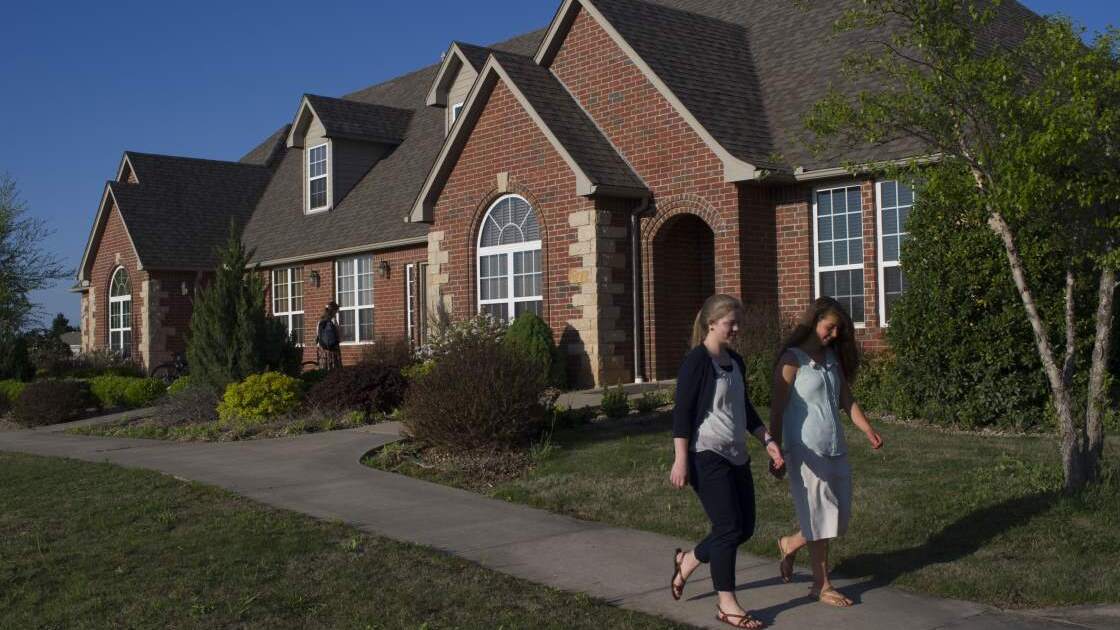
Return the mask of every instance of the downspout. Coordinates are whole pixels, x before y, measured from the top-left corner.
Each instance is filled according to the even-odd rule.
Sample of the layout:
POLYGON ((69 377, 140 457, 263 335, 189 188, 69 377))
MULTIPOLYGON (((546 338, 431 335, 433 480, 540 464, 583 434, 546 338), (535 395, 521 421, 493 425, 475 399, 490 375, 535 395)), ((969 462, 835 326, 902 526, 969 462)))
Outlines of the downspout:
POLYGON ((634 350, 633 371, 635 384, 645 382, 643 371, 644 361, 644 330, 642 314, 643 308, 642 300, 641 243, 639 225, 640 217, 649 211, 651 204, 651 196, 646 194, 631 215, 630 220, 632 263, 632 312, 634 350))

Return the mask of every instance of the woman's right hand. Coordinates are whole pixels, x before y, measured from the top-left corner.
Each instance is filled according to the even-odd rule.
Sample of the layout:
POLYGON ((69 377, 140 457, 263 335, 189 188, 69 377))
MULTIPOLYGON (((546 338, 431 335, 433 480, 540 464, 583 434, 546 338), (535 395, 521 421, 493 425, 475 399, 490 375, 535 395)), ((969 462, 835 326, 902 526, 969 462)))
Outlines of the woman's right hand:
POLYGON ((679 459, 675 459, 670 472, 670 481, 673 487, 679 489, 684 487, 687 483, 687 462, 679 459))

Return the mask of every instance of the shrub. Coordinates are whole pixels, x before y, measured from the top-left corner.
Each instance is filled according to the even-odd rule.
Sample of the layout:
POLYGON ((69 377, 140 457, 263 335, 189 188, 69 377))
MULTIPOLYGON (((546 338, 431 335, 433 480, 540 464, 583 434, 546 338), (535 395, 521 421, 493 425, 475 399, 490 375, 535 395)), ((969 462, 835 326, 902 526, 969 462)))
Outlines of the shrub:
POLYGON ((590 407, 568 408, 562 405, 557 405, 553 410, 553 422, 555 427, 560 428, 572 428, 582 426, 591 421, 598 414, 594 407, 590 407))
POLYGON ((640 413, 648 413, 666 405, 673 403, 674 399, 674 394, 672 390, 661 388, 644 391, 641 396, 630 401, 630 406, 640 413))
POLYGON ((220 401, 216 393, 209 387, 189 385, 181 389, 171 393, 161 401, 157 415, 154 422, 166 427, 194 424, 208 424, 218 421, 217 407, 220 401))
POLYGON ((138 408, 148 406, 152 404, 166 393, 167 387, 160 379, 152 378, 137 378, 129 380, 124 393, 124 405, 129 408, 138 408))
POLYGON ((28 355, 38 374, 51 377, 60 377, 65 375, 72 356, 69 346, 48 330, 32 332, 27 335, 28 343, 28 355))
POLYGON ((89 382, 91 393, 101 407, 110 408, 126 405, 126 391, 131 381, 130 377, 108 375, 91 378, 89 382))
POLYGON ((530 358, 511 350, 491 337, 462 336, 443 348, 447 350, 427 374, 420 375, 409 389, 401 410, 402 419, 409 433, 422 444, 457 449, 506 449, 527 447, 549 423, 553 401, 546 396, 547 383, 530 358))
POLYGON ((363 351, 360 363, 364 363, 390 366, 402 371, 415 363, 419 360, 406 339, 393 339, 380 339, 363 351))
POLYGON ((16 422, 26 427, 43 426, 68 421, 81 415, 88 405, 88 393, 81 382, 69 380, 46 380, 28 384, 23 390, 13 404, 13 414, 16 422))
POLYGON ((5 332, 0 332, 0 345, 4 350, 0 355, 0 379, 7 379, 23 381, 28 381, 32 379, 36 370, 29 357, 27 342, 23 336, 5 332))
POLYGON ((552 330, 543 319, 529 311, 518 316, 509 327, 504 336, 504 343, 513 350, 520 352, 534 360, 553 386, 562 389, 566 384, 566 372, 564 362, 554 341, 552 330))
POLYGON ((401 372, 404 377, 411 382, 431 372, 434 366, 435 360, 428 360, 414 363, 402 369, 401 372))
POLYGON ((277 372, 249 375, 244 381, 227 386, 222 400, 218 407, 218 416, 223 425, 234 427, 247 427, 262 423, 277 416, 294 410, 300 403, 301 386, 299 380, 277 372))
POLYGON ((10 408, 26 386, 24 382, 17 380, 10 379, 0 381, 0 412, 10 408))
POLYGON ((913 417, 913 410, 910 406, 906 397, 901 391, 897 367, 894 355, 887 353, 863 355, 861 362, 861 366, 853 387, 853 394, 863 410, 893 415, 903 418, 913 417))
POLYGON ((610 418, 620 418, 629 414, 629 400, 621 384, 613 388, 604 387, 602 394, 602 399, 600 405, 602 412, 610 418))
POLYGON ((421 352, 421 359, 440 359, 465 343, 475 341, 483 343, 499 343, 503 338, 507 329, 505 324, 500 320, 486 313, 481 313, 470 318, 456 322, 445 322, 438 328, 433 330, 429 336, 429 343, 421 352))
POLYGON ((139 377, 143 376, 143 371, 138 364, 130 359, 121 357, 118 353, 110 352, 106 350, 97 350, 71 357, 62 368, 62 375, 74 378, 89 378, 106 375, 139 377))
POLYGON ((166 393, 169 395, 175 395, 191 387, 190 375, 185 375, 178 378, 167 387, 166 393))
POLYGON ((340 411, 360 411, 367 420, 380 413, 387 413, 401 405, 409 383, 397 367, 378 363, 363 362, 356 365, 339 368, 328 373, 323 380, 309 390, 306 401, 309 406, 340 411))

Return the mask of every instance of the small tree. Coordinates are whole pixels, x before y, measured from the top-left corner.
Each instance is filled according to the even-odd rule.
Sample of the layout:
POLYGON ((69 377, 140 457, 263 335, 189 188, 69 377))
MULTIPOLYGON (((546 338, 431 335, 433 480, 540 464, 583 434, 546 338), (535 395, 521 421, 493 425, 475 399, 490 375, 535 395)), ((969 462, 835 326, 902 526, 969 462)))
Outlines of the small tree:
POLYGON ((71 326, 67 317, 62 313, 58 313, 52 321, 50 329, 50 335, 53 337, 59 338, 64 334, 71 332, 75 332, 77 329, 71 326))
POLYGON ((200 291, 193 309, 188 347, 188 359, 192 373, 192 381, 207 385, 219 391, 230 383, 242 380, 250 374, 275 371, 293 374, 298 371, 300 352, 292 343, 281 322, 267 316, 265 309, 263 284, 258 274, 247 266, 252 252, 246 252, 241 242, 235 225, 231 224, 229 236, 220 254, 220 264, 211 283, 200 291))
POLYGON ((968 0, 865 0, 838 23, 840 29, 876 28, 893 33, 887 41, 868 41, 869 49, 849 57, 845 70, 855 76, 876 76, 883 88, 849 97, 836 93, 818 103, 806 122, 823 144, 880 145, 902 137, 920 139, 938 159, 921 170, 911 164, 909 178, 918 178, 919 196, 943 206, 955 205, 972 213, 998 237, 1033 335, 1059 425, 1066 492, 1076 491, 1097 477, 1104 444, 1103 418, 1108 394, 1108 372, 1120 235, 1120 59, 1117 30, 1111 29, 1087 47, 1068 20, 1038 20, 1020 41, 1000 40, 1003 28, 991 28, 1001 9, 999 0, 981 3, 968 0), (1024 235, 1046 240, 1049 248, 1063 253, 1064 280, 1060 295, 1045 296, 1043 283, 1030 276, 1023 257, 1024 235), (1078 313, 1095 311, 1091 360, 1078 356, 1078 313), (1079 375, 1087 382, 1083 422, 1077 422, 1073 390, 1079 375), (1095 308, 1077 302, 1080 282, 1095 285, 1095 308), (1062 305, 1056 318, 1046 316, 1044 305, 1051 299, 1062 305))
POLYGON ((52 255, 45 253, 41 250, 43 241, 51 233, 42 220, 25 216, 28 209, 20 198, 14 180, 6 175, 0 175, 0 334, 7 336, 17 335, 24 326, 35 307, 28 296, 34 291, 47 288, 66 275, 61 263, 52 255))

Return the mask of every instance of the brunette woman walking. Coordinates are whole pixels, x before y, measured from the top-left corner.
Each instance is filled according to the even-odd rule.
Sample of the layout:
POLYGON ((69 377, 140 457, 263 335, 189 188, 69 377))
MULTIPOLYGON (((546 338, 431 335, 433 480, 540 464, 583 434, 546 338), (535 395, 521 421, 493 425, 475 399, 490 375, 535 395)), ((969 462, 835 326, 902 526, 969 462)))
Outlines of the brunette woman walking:
POLYGON ((839 411, 843 409, 876 450, 882 447, 883 439, 872 427, 852 395, 850 385, 855 379, 859 361, 852 320, 841 304, 832 298, 821 297, 809 308, 782 346, 775 372, 769 432, 780 442, 784 438, 784 453, 788 467, 790 489, 799 524, 799 532, 777 539, 782 558, 779 570, 783 581, 791 582, 795 556, 802 547, 808 546, 813 577, 810 597, 836 607, 851 607, 852 601, 834 588, 828 576, 828 542, 846 532, 851 512, 851 473, 839 411))
POLYGON ((747 395, 744 360, 731 349, 743 321, 743 308, 738 299, 725 295, 714 295, 706 300, 694 323, 691 350, 684 359, 678 375, 673 416, 673 438, 675 457, 670 476, 671 485, 682 489, 687 482, 692 485, 711 523, 710 534, 690 551, 675 550, 671 592, 674 599, 681 599, 687 578, 702 563, 710 563, 713 584, 718 594, 717 619, 733 627, 757 630, 765 626, 741 608, 735 593, 735 561, 738 547, 752 536, 755 525, 755 497, 746 444, 746 433, 752 433, 764 446, 775 467, 782 466, 782 456, 777 442, 771 439, 747 395))

